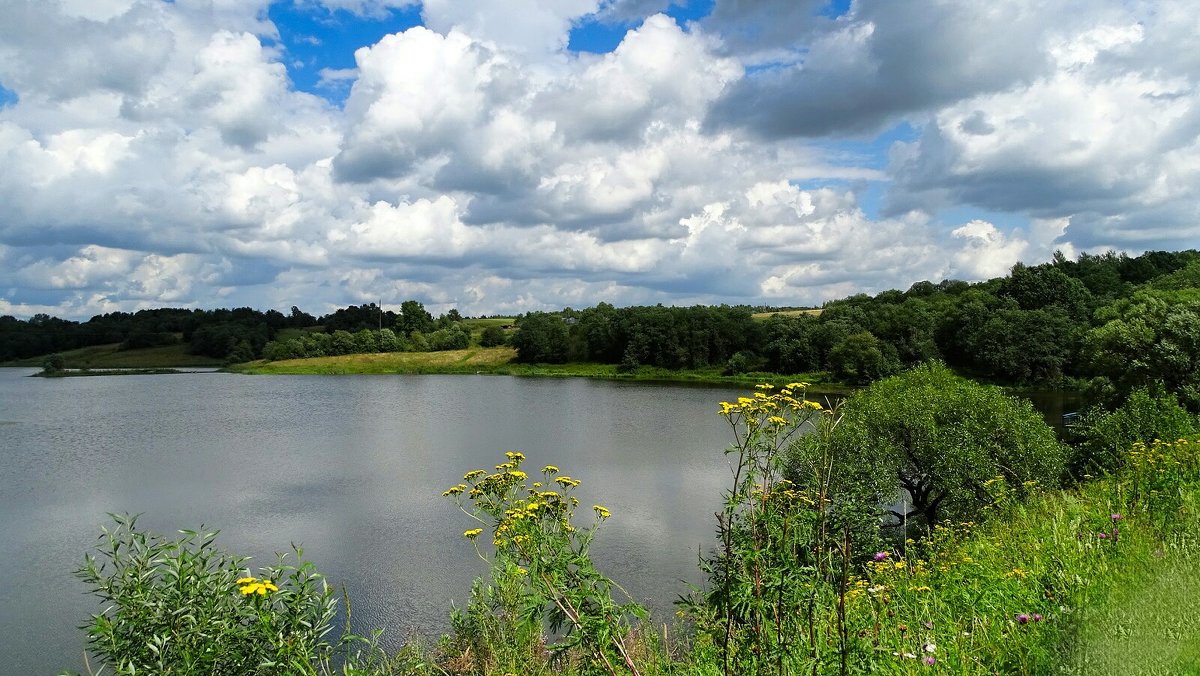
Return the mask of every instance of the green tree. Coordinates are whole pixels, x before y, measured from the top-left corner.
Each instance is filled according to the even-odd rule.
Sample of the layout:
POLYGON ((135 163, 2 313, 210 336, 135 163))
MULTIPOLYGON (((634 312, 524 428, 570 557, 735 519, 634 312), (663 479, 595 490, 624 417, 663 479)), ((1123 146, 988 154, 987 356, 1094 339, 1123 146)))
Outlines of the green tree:
POLYGON ((516 348, 518 361, 529 363, 563 363, 567 360, 568 329, 562 317, 557 314, 541 312, 530 312, 517 321, 517 330, 512 339, 512 344, 516 348))
POLYGON ((430 351, 438 351, 464 349, 469 346, 470 338, 469 333, 463 328, 461 324, 455 323, 446 328, 442 328, 435 331, 428 336, 430 351))
POLYGON ((862 331, 848 336, 832 348, 828 357, 831 373, 834 379, 853 384, 865 384, 894 372, 898 366, 890 346, 880 342, 875 336, 868 332, 862 331))
POLYGON ((483 329, 480 338, 480 345, 483 347, 494 347, 506 344, 506 336, 504 331, 500 326, 491 325, 483 329))
POLYGON ((402 350, 402 343, 398 337, 391 329, 385 328, 378 332, 378 349, 382 352, 397 352, 402 350))
POLYGON ((379 351, 378 332, 367 329, 361 329, 353 334, 355 346, 354 349, 355 353, 374 353, 379 351))
POLYGON ((396 323, 396 327, 404 336, 410 336, 415 330, 424 333, 429 333, 434 329, 435 323, 432 316, 419 301, 408 300, 401 303, 401 314, 396 323))
POLYGON ((47 356, 43 361, 42 365, 44 374, 57 374, 64 370, 65 366, 65 358, 60 354, 55 353, 47 356))
POLYGON ((908 520, 918 517, 929 526, 945 518, 974 519, 990 501, 989 482, 1000 476, 1021 495, 1028 490, 1031 482, 1054 487, 1061 477, 1065 457, 1064 448, 1029 402, 1007 396, 997 387, 981 385, 957 376, 941 363, 933 362, 877 382, 850 397, 842 407, 843 420, 829 437, 834 456, 844 469, 840 479, 846 487, 869 487, 881 504, 899 504, 903 507, 891 510, 898 519, 908 520))
POLYGON ((1084 339, 1083 354, 1093 374, 1107 380, 1118 397, 1126 396, 1135 389, 1161 382, 1169 392, 1175 393, 1189 410, 1200 411, 1200 289, 1184 289, 1176 291, 1139 291, 1130 298, 1120 300, 1097 311, 1097 317, 1103 324, 1088 332, 1084 339))

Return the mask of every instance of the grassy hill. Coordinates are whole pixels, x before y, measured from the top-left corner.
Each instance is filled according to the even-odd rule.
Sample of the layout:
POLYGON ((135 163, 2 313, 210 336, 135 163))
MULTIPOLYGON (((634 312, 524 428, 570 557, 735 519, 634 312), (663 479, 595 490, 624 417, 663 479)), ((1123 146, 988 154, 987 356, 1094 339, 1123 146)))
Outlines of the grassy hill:
POLYGON ((777 315, 787 317, 794 317, 806 315, 816 317, 820 316, 824 310, 820 308, 814 309, 789 310, 755 313, 751 316, 754 320, 763 321, 777 315))
MULTIPOLYGON (((86 368, 93 369, 116 368, 208 367, 218 367, 222 365, 221 360, 206 356, 189 354, 185 351, 187 346, 183 344, 128 350, 120 350, 116 343, 88 347, 62 352, 65 367, 73 369, 86 368)), ((40 367, 46 356, 39 356, 26 359, 7 362, 0 365, 5 366, 23 366, 40 367)))

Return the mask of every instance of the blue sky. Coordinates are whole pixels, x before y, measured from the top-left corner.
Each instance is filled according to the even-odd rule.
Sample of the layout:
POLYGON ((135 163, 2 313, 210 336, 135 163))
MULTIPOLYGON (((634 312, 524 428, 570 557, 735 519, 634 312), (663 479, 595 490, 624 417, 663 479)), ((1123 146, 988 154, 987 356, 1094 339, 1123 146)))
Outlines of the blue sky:
POLYGON ((60 0, 0 0, 0 201, 0 314, 81 316, 142 307, 247 305, 323 312, 352 303, 417 299, 436 309, 488 314, 612 303, 815 305, 829 299, 946 278, 983 279, 1063 253, 1186 248, 1200 238, 1200 58, 1192 47, 1200 22, 1190 2, 970 0, 913 8, 890 0, 558 0, 60 0))

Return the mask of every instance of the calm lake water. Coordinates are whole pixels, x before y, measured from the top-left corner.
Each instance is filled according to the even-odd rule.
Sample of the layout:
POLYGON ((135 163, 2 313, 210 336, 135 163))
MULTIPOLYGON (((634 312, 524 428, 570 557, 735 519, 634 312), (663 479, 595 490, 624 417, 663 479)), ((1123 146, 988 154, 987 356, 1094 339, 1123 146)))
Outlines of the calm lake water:
POLYGON ((698 583, 697 553, 708 550, 721 491, 731 477, 722 450, 730 440, 728 427, 716 414, 716 403, 744 393, 732 390, 564 379, 527 379, 493 376, 239 376, 220 373, 51 379, 27 378, 30 369, 0 369, 0 571, 0 673, 46 674, 83 669, 84 633, 77 628, 98 606, 72 574, 113 512, 143 513, 141 526, 162 533, 203 526, 221 529, 218 545, 266 564, 297 542, 335 586, 345 586, 353 605, 354 628, 361 633, 383 627, 385 645, 394 647, 412 634, 444 631, 452 601, 463 606, 483 565, 461 533, 473 523, 440 493, 472 468, 492 468, 507 450, 523 450, 531 469, 552 463, 584 483, 577 494, 584 505, 602 503, 614 511, 593 550, 599 566, 664 619, 687 580, 698 583))

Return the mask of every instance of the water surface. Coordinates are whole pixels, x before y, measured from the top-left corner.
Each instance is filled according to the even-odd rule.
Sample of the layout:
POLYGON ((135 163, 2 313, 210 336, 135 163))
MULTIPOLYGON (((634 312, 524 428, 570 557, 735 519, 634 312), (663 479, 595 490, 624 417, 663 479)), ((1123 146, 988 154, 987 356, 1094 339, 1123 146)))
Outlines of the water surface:
POLYGON ((164 533, 203 526, 222 529, 217 544, 265 564, 297 542, 335 585, 344 586, 352 599, 355 630, 385 629, 384 643, 394 647, 410 634, 444 631, 451 602, 465 604, 472 579, 485 569, 461 534, 472 523, 440 493, 469 469, 495 466, 507 450, 523 450, 531 471, 551 462, 584 482, 577 494, 583 504, 602 503, 614 511, 593 551, 600 567, 662 617, 686 580, 698 583, 697 554, 712 540, 713 518, 730 471, 720 450, 730 441, 728 427, 715 413, 716 403, 742 393, 734 390, 567 379, 528 379, 498 376, 242 376, 217 373, 53 379, 27 378, 29 369, 0 369, 0 567, 7 580, 0 588, 0 653, 5 673, 38 674, 83 668, 84 634, 76 627, 99 608, 72 574, 112 512, 142 513, 141 525, 164 533))

